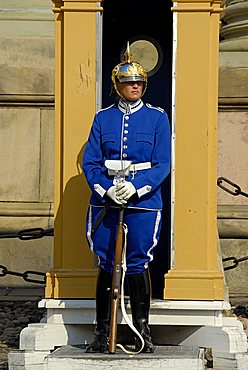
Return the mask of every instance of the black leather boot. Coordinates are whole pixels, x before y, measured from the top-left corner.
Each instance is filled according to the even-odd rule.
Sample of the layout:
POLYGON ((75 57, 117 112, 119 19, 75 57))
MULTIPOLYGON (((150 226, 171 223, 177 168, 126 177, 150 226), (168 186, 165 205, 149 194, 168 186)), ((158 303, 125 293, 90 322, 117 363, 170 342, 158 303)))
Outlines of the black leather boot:
MULTIPOLYGON (((133 323, 135 327, 139 332, 144 339, 145 345, 142 352, 150 353, 154 353, 154 345, 153 345, 148 324, 149 319, 150 299, 150 281, 149 272, 147 268, 145 271, 139 274, 135 275, 127 275, 128 279, 129 292, 133 323)), ((141 347, 141 342, 139 338, 135 337, 135 350, 138 351, 141 347)))
POLYGON ((96 320, 97 324, 94 333, 94 340, 86 347, 86 352, 97 353, 103 353, 108 350, 108 346, 109 328, 110 322, 111 300, 111 292, 112 278, 112 274, 109 273, 100 268, 98 274, 96 290, 96 320))

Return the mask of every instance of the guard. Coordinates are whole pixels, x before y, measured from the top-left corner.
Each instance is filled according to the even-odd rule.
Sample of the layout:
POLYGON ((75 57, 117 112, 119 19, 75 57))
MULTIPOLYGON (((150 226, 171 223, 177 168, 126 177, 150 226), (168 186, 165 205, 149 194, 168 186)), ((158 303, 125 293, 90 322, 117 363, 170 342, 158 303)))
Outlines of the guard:
MULTIPOLYGON (((127 269, 126 274, 128 283, 133 323, 144 340, 143 352, 153 352, 154 348, 150 334, 150 330, 148 325, 150 304, 150 281, 148 265, 153 258, 153 252, 158 242, 161 225, 161 211, 163 206, 161 195, 161 185, 170 172, 171 150, 170 126, 166 112, 162 109, 143 102, 141 98, 145 93, 147 86, 147 73, 141 65, 131 60, 131 54, 128 46, 125 55, 125 61, 117 65, 112 72, 112 92, 116 97, 116 103, 107 108, 100 110, 95 116, 84 154, 83 163, 83 170, 92 192, 87 215, 87 240, 92 251, 98 256, 99 268, 96 292, 96 321, 95 336, 93 342, 87 347, 86 352, 104 352, 108 350, 108 342, 110 318, 111 292, 112 275, 118 218, 118 210, 120 205, 125 206, 124 221, 128 231, 127 235, 126 260, 127 269), (105 213, 104 218, 100 216, 105 213)), ((137 350, 140 346, 139 339, 135 336, 135 346, 137 350)))

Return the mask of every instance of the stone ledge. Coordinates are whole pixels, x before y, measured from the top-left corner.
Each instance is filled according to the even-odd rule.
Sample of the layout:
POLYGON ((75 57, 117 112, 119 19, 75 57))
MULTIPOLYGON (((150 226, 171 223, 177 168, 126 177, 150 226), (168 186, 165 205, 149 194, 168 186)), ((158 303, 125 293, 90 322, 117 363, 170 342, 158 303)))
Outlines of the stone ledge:
POLYGON ((1 106, 8 105, 15 105, 19 104, 20 105, 30 105, 32 104, 36 106, 38 105, 47 106, 45 105, 54 106, 55 98, 53 94, 0 94, 0 104, 1 106))
POLYGON ((43 287, 22 287, 18 286, 8 287, 1 287, 0 285, 0 301, 24 301, 26 300, 31 301, 37 301, 43 297, 44 297, 44 292, 45 288, 43 287))
MULTIPOLYGON (((151 301, 150 314, 150 322, 151 326, 156 325, 182 325, 186 326, 199 325, 214 325, 220 327, 223 323, 222 310, 230 310, 230 305, 228 302, 218 301, 176 301, 154 300, 151 301)), ((47 323, 50 325, 58 324, 79 325, 90 325, 95 324, 95 300, 76 300, 44 299, 38 303, 40 308, 47 308, 47 323)), ((119 310, 118 318, 118 322, 125 325, 126 323, 122 315, 121 310, 119 310)), ((131 319, 130 305, 126 303, 126 310, 129 317, 131 319)), ((237 319, 233 318, 232 323, 233 327, 237 325, 237 319)))
POLYGON ((245 205, 241 206, 229 205, 218 205, 218 215, 217 213, 218 220, 218 225, 219 237, 222 239, 248 239, 248 207, 245 205))
POLYGON ((53 208, 53 203, 49 202, 0 202, 0 216, 19 216, 17 217, 24 216, 43 216, 52 217, 54 213, 53 208))
POLYGON ((248 220, 244 220, 242 219, 238 220, 228 219, 230 220, 224 219, 226 220, 218 220, 218 224, 219 236, 222 239, 248 239, 248 220))
POLYGON ((247 219, 248 221, 248 209, 247 205, 218 205, 218 210, 217 215, 218 213, 218 219, 234 219, 232 218, 239 219, 247 219))

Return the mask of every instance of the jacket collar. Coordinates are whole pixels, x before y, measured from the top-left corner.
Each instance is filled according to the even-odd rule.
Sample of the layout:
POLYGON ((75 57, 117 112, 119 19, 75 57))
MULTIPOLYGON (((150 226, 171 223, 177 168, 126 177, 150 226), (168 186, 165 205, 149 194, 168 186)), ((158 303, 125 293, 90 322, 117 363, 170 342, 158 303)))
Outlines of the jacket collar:
POLYGON ((118 108, 122 113, 126 114, 130 114, 134 113, 143 107, 144 104, 142 100, 140 99, 139 99, 135 102, 126 102, 120 99, 118 103, 118 108))

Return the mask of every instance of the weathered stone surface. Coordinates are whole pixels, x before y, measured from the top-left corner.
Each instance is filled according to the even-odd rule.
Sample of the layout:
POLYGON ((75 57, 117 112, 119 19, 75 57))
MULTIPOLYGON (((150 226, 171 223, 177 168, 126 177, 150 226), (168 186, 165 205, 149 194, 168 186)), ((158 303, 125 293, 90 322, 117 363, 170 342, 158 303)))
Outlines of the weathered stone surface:
MULTIPOLYGON (((52 266, 53 246, 53 237, 43 237, 45 238, 27 241, 22 241, 18 239, 0 239, 0 251, 1 265, 6 266, 8 270, 22 273, 28 270, 39 271, 45 273, 50 270, 52 266)), ((33 283, 24 281, 21 277, 9 275, 7 275, 0 278, 0 286, 34 286, 33 283)), ((42 280, 44 277, 30 274, 29 277, 32 279, 42 280)), ((39 286, 36 283, 35 286, 39 286)))
MULTIPOLYGON (((2 216, 0 218, 1 226, 0 228, 1 232, 7 232, 18 231, 22 229, 26 229, 40 227, 44 229, 48 228, 53 227, 53 218, 51 217, 40 217, 29 215, 24 216, 26 217, 20 217, 11 215, 7 216, 8 217, 2 216)), ((1 239, 4 240, 6 239, 1 239)))
POLYGON ((45 37, 54 35, 54 15, 52 11, 53 5, 52 1, 48 0, 24 0, 20 1, 12 0, 1 0, 0 25, 0 33, 1 37, 45 37))
POLYGON ((221 219, 223 220, 218 220, 218 226, 219 234, 220 238, 244 238, 248 239, 248 219, 244 220, 245 219, 236 220, 238 219, 221 219))
POLYGON ((0 82, 0 95, 12 94, 47 95, 54 95, 54 38, 19 38, 0 38, 0 82))
MULTIPOLYGON (((229 270, 225 271, 226 282, 229 288, 230 295, 236 293, 238 294, 248 292, 248 276, 247 272, 248 266, 248 260, 243 262, 242 262, 234 269, 229 270)), ((232 239, 221 239, 220 242, 222 254, 222 258, 231 257, 239 258, 248 256, 248 240, 232 239)), ((229 263, 225 263, 223 267, 233 265, 232 261, 229 263)))
POLYGON ((38 109, 15 109, 1 108, 0 111, 0 195, 0 201, 39 201, 39 185, 40 147, 40 114, 38 109))
POLYGON ((163 347, 165 346, 156 347, 154 354, 142 354, 135 356, 124 354, 118 350, 114 357, 107 354, 95 354, 93 355, 85 354, 83 350, 70 346, 63 346, 61 349, 55 350, 52 354, 47 356, 44 363, 44 369, 49 369, 54 370, 65 369, 85 370, 93 367, 96 370, 112 370, 123 369, 121 370, 137 369, 150 370, 148 369, 163 370, 183 369, 187 370, 192 369, 202 370, 205 368, 204 361, 203 350, 188 346, 173 346, 163 347))
POLYGON ((238 206, 240 205, 218 205, 218 219, 248 219, 248 207, 244 205, 238 206))
POLYGON ((228 97, 237 97, 241 98, 248 97, 248 86, 247 82, 248 76, 248 52, 242 52, 242 58, 247 57, 247 67, 240 68, 241 66, 238 67, 235 63, 237 64, 238 62, 236 53, 229 54, 225 53, 221 53, 222 62, 226 66, 219 69, 219 98, 228 97))
MULTIPOLYGON (((0 202, 0 217, 6 216, 10 217, 11 216, 15 217, 16 228, 22 227, 23 225, 27 225, 29 221, 26 222, 27 216, 33 217, 37 216, 42 217, 46 217, 53 218, 53 202, 36 202, 38 203, 30 202, 32 203, 24 202, 0 202), (19 224, 18 221, 21 216, 25 216, 19 224)), ((6 225, 4 224, 6 223, 2 224, 2 228, 6 225)), ((8 230, 10 227, 5 228, 8 230)))
MULTIPOLYGON (((6 266, 8 270, 15 271, 22 273, 28 270, 33 270, 45 273, 51 269, 53 253, 53 237, 47 236, 40 239, 22 241, 16 238, 12 239, 0 239, 0 255, 1 265, 6 266)), ((0 217, 0 223, 2 225, 0 232, 16 232, 20 230, 39 227, 45 229, 53 227, 53 215, 44 217, 45 216, 36 217, 26 214, 25 217, 13 216, 13 209, 12 214, 0 217)), ((25 281, 20 277, 9 275, 7 275, 0 278, 0 287, 11 286, 27 286, 34 287, 34 283, 29 283, 25 281)), ((31 275, 28 277, 36 279, 42 280, 42 276, 35 276, 31 275)), ((29 209, 30 213, 33 211, 29 209)))
POLYGON ((222 38, 226 39, 230 39, 241 38, 248 36, 248 1, 246 0, 232 1, 234 0, 226 0, 226 5, 223 20, 224 20, 224 24, 221 29, 221 34, 222 38))
MULTIPOLYGON (((248 173, 247 169, 248 167, 248 112, 228 112, 219 112, 218 155, 218 176, 223 176, 238 184, 244 191, 248 192, 248 173)), ((248 198, 241 196, 233 196, 218 188, 218 204, 227 204, 248 205, 248 198)))
POLYGON ((40 202, 53 202, 54 192, 54 109, 41 109, 41 151, 40 174, 40 202))

